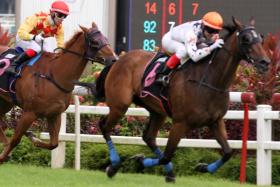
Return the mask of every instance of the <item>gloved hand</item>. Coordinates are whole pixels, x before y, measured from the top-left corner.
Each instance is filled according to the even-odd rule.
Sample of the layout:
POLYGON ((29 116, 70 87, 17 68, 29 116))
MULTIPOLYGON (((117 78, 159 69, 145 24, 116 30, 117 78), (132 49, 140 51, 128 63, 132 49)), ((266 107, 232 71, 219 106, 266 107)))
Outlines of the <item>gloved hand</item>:
POLYGON ((42 34, 38 34, 40 35, 35 35, 33 39, 38 43, 40 44, 41 43, 44 41, 44 36, 43 38, 42 34))
POLYGON ((211 51, 215 50, 217 48, 223 48, 221 47, 225 44, 224 43, 223 39, 217 39, 214 44, 213 44, 209 47, 211 51))

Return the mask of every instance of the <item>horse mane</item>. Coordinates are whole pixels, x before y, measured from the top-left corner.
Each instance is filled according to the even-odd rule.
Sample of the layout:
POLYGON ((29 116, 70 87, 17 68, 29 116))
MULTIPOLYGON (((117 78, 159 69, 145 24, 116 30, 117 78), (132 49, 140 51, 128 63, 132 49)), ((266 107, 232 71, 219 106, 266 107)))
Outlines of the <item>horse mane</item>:
POLYGON ((224 24, 223 29, 227 31, 227 34, 223 37, 225 41, 226 40, 237 30, 237 29, 235 25, 231 25, 227 24, 229 25, 225 25, 224 24))
MULTIPOLYGON (((69 46, 72 46, 80 36, 80 35, 84 33, 81 31, 79 31, 77 32, 73 35, 71 39, 70 39, 65 43, 65 47, 63 48, 67 49, 71 47, 69 46)), ((56 54, 55 57, 56 58, 57 58, 65 52, 66 51, 62 50, 56 54)))
POLYGON ((83 32, 81 31, 79 31, 75 33, 72 38, 68 40, 65 44, 65 48, 67 49, 71 46, 72 46, 75 41, 79 38, 82 33, 83 35, 83 32))

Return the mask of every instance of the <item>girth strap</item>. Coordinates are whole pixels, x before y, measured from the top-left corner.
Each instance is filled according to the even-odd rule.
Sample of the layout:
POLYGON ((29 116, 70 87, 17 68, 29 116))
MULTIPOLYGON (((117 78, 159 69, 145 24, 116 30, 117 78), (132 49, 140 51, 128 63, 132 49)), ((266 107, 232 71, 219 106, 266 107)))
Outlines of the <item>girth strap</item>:
POLYGON ((34 77, 35 76, 46 79, 47 80, 51 82, 60 90, 65 93, 70 93, 74 90, 73 89, 69 89, 69 90, 64 88, 57 83, 54 79, 52 75, 51 73, 51 75, 47 75, 39 73, 34 73, 34 77))

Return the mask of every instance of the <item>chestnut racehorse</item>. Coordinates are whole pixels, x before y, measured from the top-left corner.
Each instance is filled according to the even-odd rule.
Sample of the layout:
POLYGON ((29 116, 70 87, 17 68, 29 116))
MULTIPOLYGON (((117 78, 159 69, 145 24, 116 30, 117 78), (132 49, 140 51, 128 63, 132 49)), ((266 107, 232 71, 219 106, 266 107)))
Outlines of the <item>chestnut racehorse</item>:
MULTIPOLYGON (((48 128, 50 135, 50 142, 44 142, 33 136, 30 137, 35 146, 52 150, 58 146, 58 136, 61 124, 60 119, 61 113, 67 109, 71 97, 71 93, 74 88, 74 81, 78 80, 86 66, 87 62, 100 60, 106 58, 113 60, 118 58, 117 56, 111 48, 106 37, 99 31, 95 23, 93 23, 91 28, 80 27, 82 31, 77 32, 66 44, 64 48, 60 48, 61 51, 57 53, 43 53, 40 59, 31 67, 25 67, 22 72, 21 77, 16 80, 15 87, 17 105, 22 108, 23 112, 22 115, 18 121, 13 135, 10 141, 7 140, 1 128, 0 129, 0 139, 5 145, 0 157, 0 162, 5 161, 12 150, 20 141, 23 136, 31 125, 37 118, 42 117, 46 118, 48 123, 48 128)), ((9 93, 5 92, 0 92, 0 125, 4 123, 3 118, 6 113, 15 105, 11 98, 9 93)))
POLYGON ((223 118, 228 109, 229 97, 229 88, 235 76, 235 73, 241 59, 254 64, 260 72, 266 72, 270 61, 265 52, 261 44, 261 37, 256 31, 254 25, 246 26, 242 25, 239 21, 233 18, 233 25, 224 27, 227 33, 224 37, 225 44, 223 48, 217 50, 206 58, 197 63, 186 63, 183 68, 175 72, 170 81, 168 89, 168 98, 171 108, 173 123, 169 135, 168 141, 164 153, 161 152, 156 143, 156 136, 159 129, 163 124, 167 115, 163 110, 159 102, 151 96, 141 97, 140 95, 142 87, 141 82, 145 68, 155 55, 155 53, 142 50, 133 50, 120 57, 118 61, 112 65, 108 73, 100 77, 99 81, 104 84, 104 95, 106 102, 110 109, 109 113, 104 120, 100 121, 100 127, 109 148, 109 154, 111 162, 106 171, 108 176, 111 177, 115 175, 120 165, 120 158, 114 146, 110 136, 110 131, 123 116, 132 102, 145 108, 150 112, 150 119, 143 134, 143 140, 155 154, 157 158, 147 158, 140 156, 134 157, 140 162, 143 167, 150 167, 160 165, 165 165, 166 181, 175 181, 171 160, 179 142, 191 129, 205 126, 209 127, 218 142, 221 146, 223 153, 222 158, 210 164, 200 164, 195 168, 201 172, 208 172, 213 173, 231 158, 232 152, 227 140, 227 135, 223 118))

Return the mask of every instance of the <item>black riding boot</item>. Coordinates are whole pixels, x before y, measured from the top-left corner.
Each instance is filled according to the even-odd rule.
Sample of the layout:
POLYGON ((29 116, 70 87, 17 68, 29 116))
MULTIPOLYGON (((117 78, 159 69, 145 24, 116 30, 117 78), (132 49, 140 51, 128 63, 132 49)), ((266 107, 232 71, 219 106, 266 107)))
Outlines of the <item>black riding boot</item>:
POLYGON ((161 84, 165 86, 168 85, 169 81, 169 75, 172 70, 173 69, 171 69, 165 65, 164 68, 157 76, 156 82, 161 84))
POLYGON ((25 61, 31 58, 24 52, 25 53, 20 54, 12 63, 10 66, 10 67, 7 68, 5 72, 12 75, 16 75, 17 74, 16 69, 17 66, 21 64, 25 61))

